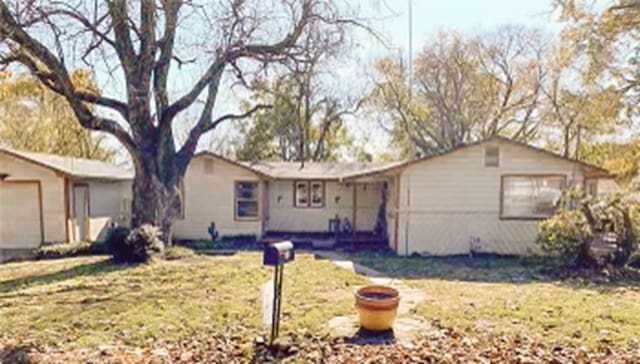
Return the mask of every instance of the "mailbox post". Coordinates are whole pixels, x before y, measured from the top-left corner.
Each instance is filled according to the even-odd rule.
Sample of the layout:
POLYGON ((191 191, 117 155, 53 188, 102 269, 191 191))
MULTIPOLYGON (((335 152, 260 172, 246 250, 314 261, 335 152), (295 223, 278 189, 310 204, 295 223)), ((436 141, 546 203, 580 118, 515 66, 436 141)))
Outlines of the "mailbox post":
POLYGON ((293 243, 289 241, 282 241, 284 242, 270 243, 266 244, 264 248, 263 261, 263 266, 274 266, 274 288, 272 313, 270 346, 271 344, 272 346, 279 333, 279 324, 281 311, 282 289, 283 272, 284 264, 293 261, 295 257, 295 253, 293 243))

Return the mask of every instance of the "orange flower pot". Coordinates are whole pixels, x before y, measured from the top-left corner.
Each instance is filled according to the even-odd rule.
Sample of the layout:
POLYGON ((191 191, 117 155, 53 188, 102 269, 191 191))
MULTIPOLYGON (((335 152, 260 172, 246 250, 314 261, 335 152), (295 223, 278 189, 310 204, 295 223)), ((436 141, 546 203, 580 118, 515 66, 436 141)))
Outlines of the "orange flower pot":
POLYGON ((358 313, 360 324, 364 329, 372 331, 384 331, 392 329, 396 317, 400 299, 399 292, 395 289, 387 286, 377 285, 370 285, 358 289, 355 295, 356 301, 356 306, 358 313))

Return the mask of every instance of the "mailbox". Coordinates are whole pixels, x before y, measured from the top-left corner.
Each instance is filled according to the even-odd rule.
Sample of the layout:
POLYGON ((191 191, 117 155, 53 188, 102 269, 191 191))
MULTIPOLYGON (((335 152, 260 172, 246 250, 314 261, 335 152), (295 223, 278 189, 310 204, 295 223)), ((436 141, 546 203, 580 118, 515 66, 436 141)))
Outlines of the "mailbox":
POLYGON ((275 338, 278 336, 280 323, 281 306, 282 298, 282 287, 284 264, 293 261, 295 256, 293 243, 290 241, 280 241, 282 242, 267 243, 264 248, 263 261, 263 265, 268 266, 274 266, 273 293, 272 318, 271 323, 271 336, 270 345, 273 345, 275 338))
POLYGON ((279 266, 294 260, 295 254, 293 244, 291 241, 283 241, 281 242, 273 243, 269 243, 265 246, 264 251, 263 260, 263 264, 267 266, 279 266))

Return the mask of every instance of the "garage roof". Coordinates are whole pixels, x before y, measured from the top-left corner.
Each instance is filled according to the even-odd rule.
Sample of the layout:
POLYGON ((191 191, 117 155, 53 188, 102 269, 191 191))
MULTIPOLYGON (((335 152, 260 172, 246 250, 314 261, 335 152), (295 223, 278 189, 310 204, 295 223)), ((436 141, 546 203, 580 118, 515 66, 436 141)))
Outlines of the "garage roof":
POLYGON ((102 161, 49 154, 19 151, 7 148, 0 147, 0 152, 41 166, 72 177, 81 178, 89 178, 119 180, 126 180, 133 179, 134 173, 127 169, 102 161))

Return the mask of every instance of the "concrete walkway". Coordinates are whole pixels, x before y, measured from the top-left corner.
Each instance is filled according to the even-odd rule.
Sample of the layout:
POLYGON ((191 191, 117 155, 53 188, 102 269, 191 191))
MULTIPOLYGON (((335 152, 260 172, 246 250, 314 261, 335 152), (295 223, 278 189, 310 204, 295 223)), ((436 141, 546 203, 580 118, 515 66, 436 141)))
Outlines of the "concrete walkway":
MULTIPOLYGON (((398 316, 395 322, 393 332, 394 340, 404 344, 409 344, 420 334, 431 327, 421 318, 415 315, 415 309, 417 305, 425 300, 425 293, 420 290, 409 287, 402 280, 387 277, 379 271, 357 264, 334 252, 321 251, 314 254, 317 258, 330 260, 334 264, 339 267, 366 276, 372 284, 385 285, 395 288, 400 293, 400 302, 398 310, 398 316)), ((332 334, 337 337, 352 338, 358 335, 359 325, 357 315, 354 310, 354 315, 335 317, 329 321, 328 326, 332 334)))

